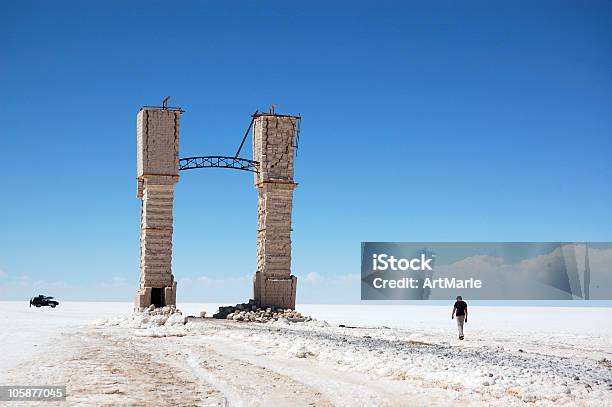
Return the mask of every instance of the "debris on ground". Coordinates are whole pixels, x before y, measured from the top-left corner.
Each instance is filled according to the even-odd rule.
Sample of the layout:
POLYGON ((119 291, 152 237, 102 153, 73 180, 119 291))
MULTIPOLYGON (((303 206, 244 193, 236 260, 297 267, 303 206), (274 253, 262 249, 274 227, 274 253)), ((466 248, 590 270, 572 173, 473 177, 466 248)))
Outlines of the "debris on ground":
POLYGON ((273 321, 277 321, 290 323, 295 322, 307 322, 312 320, 312 318, 304 316, 296 310, 271 307, 262 308, 253 299, 247 303, 243 303, 232 306, 220 306, 218 312, 213 315, 213 318, 247 322, 252 322, 265 323, 273 321))

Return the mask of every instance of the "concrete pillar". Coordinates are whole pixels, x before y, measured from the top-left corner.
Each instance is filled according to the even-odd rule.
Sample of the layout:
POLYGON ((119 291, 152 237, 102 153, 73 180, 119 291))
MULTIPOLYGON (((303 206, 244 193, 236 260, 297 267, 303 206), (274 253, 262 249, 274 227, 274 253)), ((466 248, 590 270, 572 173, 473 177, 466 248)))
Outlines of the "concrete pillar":
POLYGON ((257 270, 253 279, 254 299, 263 307, 295 308, 297 278, 291 274, 291 222, 293 191, 298 185, 293 181, 294 169, 294 141, 297 117, 271 114, 261 114, 255 117, 253 135, 253 159, 259 162, 259 172, 255 174, 255 185, 258 190, 258 219, 257 270))
POLYGON ((154 303, 164 305, 176 305, 176 283, 172 274, 171 264, 172 260, 173 206, 174 194, 174 185, 178 180, 178 152, 180 111, 172 109, 163 110, 142 108, 137 114, 137 196, 142 200, 140 234, 140 286, 135 301, 135 308, 141 310, 154 303))

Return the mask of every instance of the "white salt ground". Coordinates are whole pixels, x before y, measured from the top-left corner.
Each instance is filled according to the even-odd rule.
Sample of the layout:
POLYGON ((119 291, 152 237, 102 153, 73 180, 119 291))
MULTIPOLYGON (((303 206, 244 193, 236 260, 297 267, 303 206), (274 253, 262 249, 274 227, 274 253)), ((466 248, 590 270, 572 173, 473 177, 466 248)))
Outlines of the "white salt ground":
POLYGON ((486 405, 591 406, 612 405, 612 308, 471 307, 465 342, 457 340, 454 322, 450 318, 450 307, 426 306, 301 305, 298 310, 319 320, 305 323, 289 324, 283 321, 261 324, 227 321, 183 322, 186 315, 212 314, 219 304, 179 304, 183 313, 167 317, 131 315, 131 303, 63 303, 55 310, 28 308, 27 303, 0 302, 0 344, 0 384, 67 384, 68 390, 67 405, 133 404, 240 405, 486 405), (339 328, 339 323, 358 328, 339 328))

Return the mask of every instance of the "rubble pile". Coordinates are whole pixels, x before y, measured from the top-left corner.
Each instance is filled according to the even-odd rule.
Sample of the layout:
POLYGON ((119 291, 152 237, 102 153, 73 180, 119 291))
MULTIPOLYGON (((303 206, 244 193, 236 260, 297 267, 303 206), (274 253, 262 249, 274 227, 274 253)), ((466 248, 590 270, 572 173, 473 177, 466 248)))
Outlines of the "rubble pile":
POLYGON ((213 318, 247 322, 253 322, 264 323, 273 321, 296 322, 305 322, 313 320, 309 317, 305 317, 300 313, 291 309, 284 309, 271 307, 265 308, 260 308, 254 300, 250 300, 248 303, 244 303, 233 306, 226 306, 220 307, 217 313, 213 315, 213 318))
POLYGON ((177 309, 175 305, 171 305, 157 308, 153 305, 151 305, 141 313, 133 318, 138 325, 154 326, 169 325, 183 325, 186 323, 186 319, 183 315, 181 311, 177 309))
POLYGON ((130 315, 125 315, 103 320, 95 321, 93 325, 102 326, 119 326, 145 329, 152 328, 184 325, 187 320, 180 310, 177 309, 174 305, 156 308, 152 305, 141 312, 137 311, 130 315))
POLYGON ((167 315, 167 316, 171 315, 175 313, 182 313, 181 311, 177 309, 175 305, 170 305, 159 308, 156 308, 155 305, 151 305, 142 312, 144 313, 152 316, 155 315, 167 315))

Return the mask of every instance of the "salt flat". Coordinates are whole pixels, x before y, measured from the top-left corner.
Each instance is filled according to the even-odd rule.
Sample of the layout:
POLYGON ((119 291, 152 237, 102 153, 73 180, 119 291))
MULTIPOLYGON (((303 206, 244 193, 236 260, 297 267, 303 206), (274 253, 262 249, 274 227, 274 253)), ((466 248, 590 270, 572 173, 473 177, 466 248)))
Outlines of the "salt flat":
MULTIPOLYGON (((306 323, 288 324, 281 322, 254 324, 230 321, 193 321, 177 326, 151 326, 131 317, 132 303, 62 303, 57 309, 29 308, 27 303, 0 302, 0 344, 0 384, 41 385, 68 385, 67 405, 347 405, 521 405, 527 402, 541 405, 612 406, 612 308, 471 307, 465 341, 458 341, 449 306, 379 305, 300 305, 297 310, 318 320, 306 323), (340 328, 339 323, 356 328, 340 328)), ((178 304, 185 315, 197 315, 204 310, 210 315, 220 304, 178 304)))

